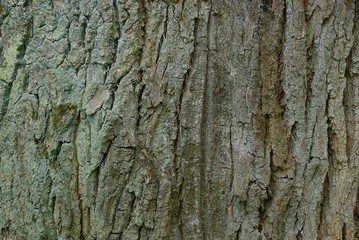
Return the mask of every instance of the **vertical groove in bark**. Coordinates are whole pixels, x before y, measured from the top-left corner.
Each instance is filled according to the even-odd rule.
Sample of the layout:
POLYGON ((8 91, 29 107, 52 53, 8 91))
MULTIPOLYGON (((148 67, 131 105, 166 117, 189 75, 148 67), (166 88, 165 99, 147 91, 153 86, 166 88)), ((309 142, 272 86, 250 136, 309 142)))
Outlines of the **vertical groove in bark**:
MULTIPOLYGON (((202 117, 200 133, 201 149, 201 157, 202 161, 201 168, 199 169, 201 176, 201 185, 202 207, 202 218, 204 222, 204 237, 206 237, 208 230, 208 226, 206 223, 206 219, 208 219, 207 211, 204 209, 208 209, 208 201, 207 197, 208 183, 208 163, 211 157, 210 152, 211 154, 211 131, 212 127, 211 120, 213 118, 211 109, 212 107, 212 96, 213 86, 208 76, 212 52, 210 39, 211 35, 212 16, 212 6, 210 5, 207 15, 204 20, 205 30, 203 34, 205 35, 205 40, 202 49, 206 52, 203 60, 204 62, 204 73, 202 95, 203 102, 202 113, 202 117)), ((208 2, 211 4, 211 1, 208 2)))
POLYGON ((284 118, 285 117, 283 84, 283 57, 284 35, 286 24, 286 4, 282 2, 277 2, 273 1, 272 8, 262 15, 261 26, 263 32, 260 44, 259 66, 263 83, 262 88, 262 113, 265 117, 265 128, 267 132, 265 142, 266 161, 270 161, 270 168, 271 174, 268 187, 271 195, 267 197, 266 204, 266 218, 264 221, 264 235, 268 238, 283 238, 284 236, 277 230, 284 228, 285 223, 282 219, 285 214, 290 198, 290 191, 293 181, 294 161, 290 152, 289 139, 290 135, 288 123, 284 118))

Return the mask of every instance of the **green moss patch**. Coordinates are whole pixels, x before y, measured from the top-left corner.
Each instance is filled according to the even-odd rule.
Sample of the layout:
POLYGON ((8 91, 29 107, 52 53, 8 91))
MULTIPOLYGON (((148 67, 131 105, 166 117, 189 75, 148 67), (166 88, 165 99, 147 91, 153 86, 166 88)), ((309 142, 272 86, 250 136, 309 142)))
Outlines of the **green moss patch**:
POLYGON ((51 114, 50 112, 50 117, 52 125, 51 125, 54 129, 55 130, 61 128, 68 127, 73 121, 75 117, 75 113, 77 112, 77 105, 70 103, 65 103, 59 105, 52 109, 51 114))

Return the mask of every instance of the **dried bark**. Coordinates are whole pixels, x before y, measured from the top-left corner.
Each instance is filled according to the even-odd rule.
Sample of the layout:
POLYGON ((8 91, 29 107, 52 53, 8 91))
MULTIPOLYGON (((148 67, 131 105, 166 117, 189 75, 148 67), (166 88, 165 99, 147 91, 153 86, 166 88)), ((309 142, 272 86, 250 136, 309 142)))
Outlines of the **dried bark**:
POLYGON ((0 239, 296 239, 359 239, 359 157, 359 106, 359 54, 358 3, 353 0, 323 1, 319 0, 291 1, 267 0, 115 0, 109 1, 83 0, 2 0, 0 7, 0 239))

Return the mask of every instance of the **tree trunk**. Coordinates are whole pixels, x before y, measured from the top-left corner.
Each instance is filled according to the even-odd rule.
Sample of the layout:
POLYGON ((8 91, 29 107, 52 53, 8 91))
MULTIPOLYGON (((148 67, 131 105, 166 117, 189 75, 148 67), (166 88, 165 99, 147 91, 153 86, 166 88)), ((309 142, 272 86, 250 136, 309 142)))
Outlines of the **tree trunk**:
POLYGON ((358 0, 318 0, 110 0, 1 0, 0 12, 0 239, 11 239, 237 239, 359 239, 359 202, 357 198, 359 182, 359 55, 358 0))

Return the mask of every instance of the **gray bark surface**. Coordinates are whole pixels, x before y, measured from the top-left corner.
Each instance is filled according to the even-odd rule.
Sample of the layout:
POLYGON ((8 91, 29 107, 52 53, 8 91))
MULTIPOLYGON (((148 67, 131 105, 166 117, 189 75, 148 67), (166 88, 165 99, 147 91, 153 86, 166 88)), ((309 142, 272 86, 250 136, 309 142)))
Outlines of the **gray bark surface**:
POLYGON ((359 57, 358 0, 242 0, 1 0, 0 8, 0 239, 224 239, 228 240, 243 239, 334 239, 359 240, 359 155, 359 57))

